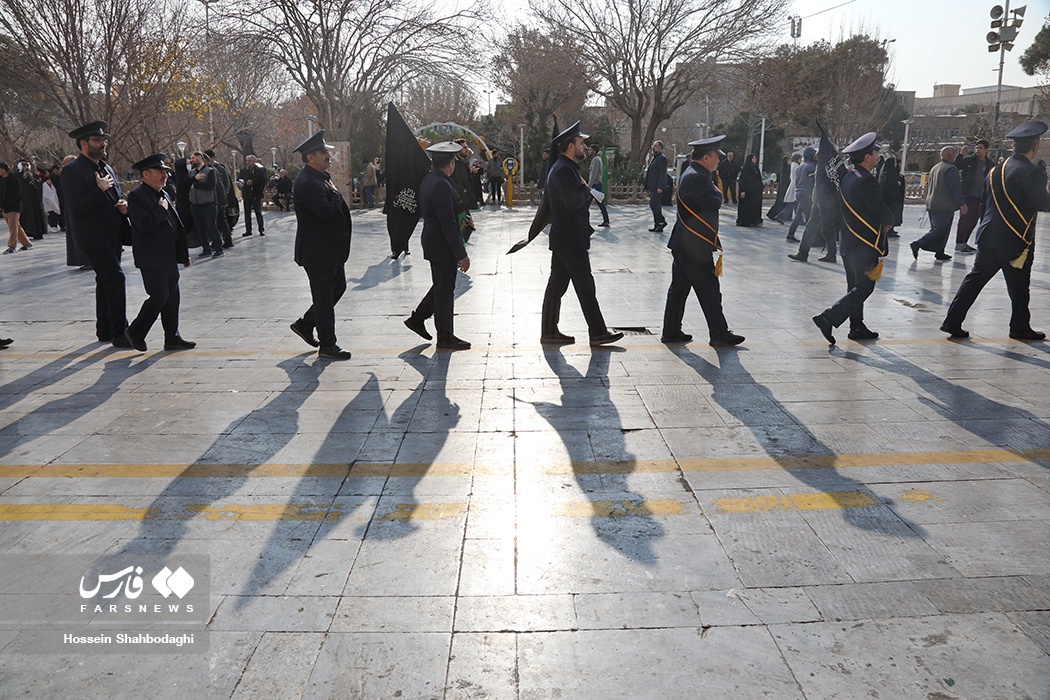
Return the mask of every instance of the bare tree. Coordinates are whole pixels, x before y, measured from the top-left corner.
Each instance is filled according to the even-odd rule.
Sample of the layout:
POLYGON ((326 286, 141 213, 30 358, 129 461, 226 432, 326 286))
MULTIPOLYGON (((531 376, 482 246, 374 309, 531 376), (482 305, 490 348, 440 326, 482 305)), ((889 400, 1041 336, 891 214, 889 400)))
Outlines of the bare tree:
POLYGON ((495 84, 503 85, 510 97, 510 107, 516 119, 529 127, 545 130, 551 117, 557 112, 576 112, 583 108, 588 93, 592 73, 581 58, 580 37, 518 25, 499 42, 497 56, 493 65, 493 80, 495 84))
POLYGON ((119 136, 112 149, 115 156, 136 159, 151 141, 150 131, 156 116, 167 111, 172 88, 184 75, 186 13, 183 4, 170 0, 0 0, 0 31, 26 50, 24 68, 42 94, 57 108, 60 126, 70 126, 97 119, 104 119, 119 136))
POLYGON ((703 74, 698 68, 706 60, 734 60, 749 53, 751 45, 771 29, 783 6, 782 0, 530 0, 530 8, 550 32, 567 32, 566 27, 587 27, 588 33, 580 44, 580 58, 595 70, 597 79, 592 82, 592 89, 625 114, 631 123, 631 150, 636 158, 643 154, 643 145, 652 141, 658 125, 674 114, 702 86, 703 74))
POLYGON ((417 78, 403 87, 402 112, 407 123, 417 126, 438 122, 452 121, 461 124, 466 124, 474 121, 477 115, 478 107, 476 95, 469 89, 462 79, 432 78, 417 78))
POLYGON ((825 125, 832 140, 841 145, 865 132, 884 130, 898 113, 900 102, 887 78, 889 59, 882 42, 868 35, 853 35, 835 44, 823 41, 799 48, 787 46, 780 46, 773 55, 757 63, 752 73, 756 93, 755 104, 787 123, 812 129, 817 118, 825 125))
POLYGON ((445 11, 424 0, 246 0, 228 13, 223 22, 228 34, 242 33, 254 41, 254 50, 268 56, 287 71, 293 83, 303 91, 316 109, 320 124, 327 129, 334 140, 349 140, 354 117, 396 91, 406 81, 422 76, 446 75, 451 77, 469 54, 471 30, 481 15, 477 5, 445 11))

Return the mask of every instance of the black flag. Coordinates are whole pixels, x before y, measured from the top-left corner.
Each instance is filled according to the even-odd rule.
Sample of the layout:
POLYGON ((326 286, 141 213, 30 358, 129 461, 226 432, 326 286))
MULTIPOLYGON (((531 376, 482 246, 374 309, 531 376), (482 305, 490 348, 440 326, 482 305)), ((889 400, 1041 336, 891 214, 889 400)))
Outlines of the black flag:
MULTIPOLYGON (((547 198, 547 190, 544 186, 543 194, 536 214, 529 230, 527 238, 515 243, 508 252, 509 255, 516 252, 527 246, 551 221, 550 208, 547 198)), ((553 120, 553 127, 551 141, 551 151, 549 158, 553 160, 558 157, 553 141, 560 134, 557 117, 555 114, 553 120)))
POLYGON ((815 241, 823 240, 832 251, 841 222, 841 210, 839 204, 839 181, 845 170, 839 158, 837 149, 830 139, 823 125, 817 121, 821 134, 816 167, 811 221, 807 222, 807 234, 812 227, 815 241))
POLYGON ((417 200, 418 191, 422 180, 431 168, 431 161, 392 102, 388 106, 386 148, 386 198, 383 210, 387 218, 387 228, 391 246, 392 258, 408 251, 408 242, 420 218, 417 200))

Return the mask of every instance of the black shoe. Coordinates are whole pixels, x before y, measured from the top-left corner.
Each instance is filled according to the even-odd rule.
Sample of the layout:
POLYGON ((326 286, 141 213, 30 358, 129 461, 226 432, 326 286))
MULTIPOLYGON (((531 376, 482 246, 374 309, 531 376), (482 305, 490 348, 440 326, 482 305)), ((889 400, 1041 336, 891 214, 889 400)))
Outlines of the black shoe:
POLYGON ((1038 341, 1045 340, 1046 334, 1043 332, 1036 331, 1032 329, 1027 329, 1027 330, 1015 332, 1011 331, 1009 335, 1010 339, 1029 341, 1038 341))
POLYGON ((318 352, 318 356, 322 358, 337 360, 347 360, 351 358, 351 351, 344 350, 337 345, 326 346, 321 347, 318 352))
POLYGON ((259 233, 259 234, 261 237, 265 235, 265 234, 261 229, 259 233))
POLYGON ((622 339, 625 335, 621 332, 611 332, 607 329, 606 332, 598 336, 590 338, 589 344, 593 347, 614 343, 622 339))
POLYGON ((221 250, 217 250, 211 254, 212 259, 214 259, 224 257, 224 252, 221 250))
POLYGON ((837 260, 835 256, 828 255, 824 257, 818 258, 818 261, 830 263, 837 263, 837 260))
POLYGON ((849 339, 858 341, 863 340, 874 340, 879 337, 879 333, 871 330, 865 327, 861 327, 859 328, 851 329, 848 334, 849 339))
POLYGON ((944 322, 940 327, 941 331, 949 334, 953 338, 969 338, 970 336, 969 332, 964 330, 960 326, 948 324, 948 322, 944 322))
POLYGON ((438 349, 457 350, 465 350, 470 349, 471 345, 468 341, 463 340, 453 335, 443 339, 439 339, 436 345, 438 349))
POLYGON ((952 259, 952 256, 948 255, 944 253, 936 253, 934 258, 938 261, 947 261, 952 259))
POLYGON ((247 232, 241 235, 243 236, 240 237, 249 237, 253 235, 251 232, 247 232))
POLYGON ((9 346, 13 343, 13 339, 7 338, 5 339, 0 339, 0 348, 5 348, 9 346))
POLYGON ((603 222, 598 225, 601 227, 608 227, 610 226, 610 222, 606 221, 603 222))
POLYGON ((785 240, 789 242, 800 242, 800 239, 799 239, 793 235, 788 235, 785 240))
POLYGON ((197 344, 194 342, 185 340, 179 336, 176 336, 172 338, 166 339, 164 345, 164 349, 169 351, 186 350, 195 348, 197 344))
POLYGON ((654 227, 655 228, 651 228, 647 231, 652 232, 659 232, 663 230, 664 229, 660 228, 654 227))
POLYGON ((118 336, 114 336, 110 341, 113 347, 125 349, 133 349, 134 347, 131 341, 127 338, 125 333, 123 333, 118 336))
POLYGON ((211 257, 213 252, 209 250, 205 250, 197 256, 200 258, 211 257))
POLYGON ((735 346, 741 344, 746 339, 743 336, 736 334, 731 331, 726 331, 725 333, 716 337, 712 337, 709 343, 711 346, 720 347, 726 347, 735 346))
POLYGON ((817 327, 818 327, 825 338, 831 345, 835 345, 836 341, 833 335, 834 328, 830 321, 825 318, 821 313, 811 318, 817 327))
POLYGON ((147 348, 144 338, 136 338, 130 331, 130 327, 124 331, 124 337, 133 348, 141 352, 145 352, 147 348))
POLYGON ((797 261, 804 262, 808 262, 808 256, 800 253, 793 254, 789 254, 789 258, 797 261))
POLYGON ((890 230, 887 235, 888 238, 899 238, 900 234, 894 230, 890 230))
POLYGON ((571 344, 575 342, 575 338, 571 336, 555 331, 554 333, 542 335, 540 339, 541 344, 571 344))
POLYGON ((918 260, 918 253, 920 249, 918 242, 911 242, 910 246, 914 259, 918 260))
POLYGON ((314 329, 303 326, 299 320, 290 324, 290 329, 310 346, 315 347, 319 347, 319 342, 314 335, 313 330, 314 329))
POLYGON ((110 343, 111 341, 111 337, 109 337, 97 336, 98 342, 103 343, 110 343))
POLYGON ((234 245, 231 241, 231 243, 224 243, 223 246, 224 249, 229 249, 234 247, 234 245))
POLYGON ((426 328, 424 319, 420 318, 413 314, 403 322, 405 326, 426 340, 430 341, 433 338, 426 328))
POLYGON ((659 342, 667 344, 682 343, 687 343, 693 341, 693 336, 680 331, 669 333, 664 333, 661 337, 659 342))

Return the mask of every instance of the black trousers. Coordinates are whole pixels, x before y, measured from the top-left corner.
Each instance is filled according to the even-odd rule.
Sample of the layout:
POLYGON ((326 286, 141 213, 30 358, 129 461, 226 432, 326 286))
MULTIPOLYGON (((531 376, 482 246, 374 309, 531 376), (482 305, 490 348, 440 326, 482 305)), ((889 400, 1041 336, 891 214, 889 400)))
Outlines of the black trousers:
POLYGON ((874 252, 848 253, 844 250, 842 256, 845 269, 848 292, 828 309, 823 312, 823 316, 831 322, 833 326, 839 327, 848 317, 851 329, 858 329, 864 327, 863 314, 863 304, 875 289, 875 281, 868 276, 868 272, 878 263, 879 258, 874 252))
POLYGON ((96 334, 99 340, 105 341, 122 334, 127 326, 125 277, 120 264, 121 248, 86 249, 82 251, 95 273, 96 285, 95 295, 96 303, 96 334))
POLYGON ((166 341, 178 336, 180 297, 178 265, 162 268, 142 268, 141 272, 143 283, 147 296, 137 316, 130 324, 128 330, 130 334, 137 338, 145 338, 159 316, 163 327, 166 341))
POLYGON ((345 270, 341 264, 336 266, 304 266, 310 284, 312 304, 302 317, 303 325, 311 329, 316 328, 319 342, 321 347, 336 345, 334 308, 346 290, 345 270))
POLYGON ((596 296, 596 288, 590 265, 588 250, 563 252, 552 251, 551 270, 543 301, 542 312, 542 335, 550 335, 558 331, 561 301, 571 281, 578 297, 582 311, 588 325, 589 336, 593 338, 604 334, 607 330, 596 296))
POLYGON ((250 199, 246 199, 243 203, 244 207, 244 216, 246 233, 252 233, 252 228, 251 214, 253 210, 255 213, 260 233, 264 231, 263 217, 262 210, 263 197, 261 194, 258 196, 254 196, 250 199))
POLYGON ((926 234, 916 241, 917 247, 926 251, 943 254, 948 240, 955 213, 954 210, 928 210, 931 229, 926 234))
POLYGON ((433 315, 438 341, 447 340, 454 336, 454 298, 457 270, 457 264, 450 254, 447 259, 430 259, 432 286, 416 308, 414 314, 417 318, 426 319, 433 315))
POLYGON ((1031 273, 1034 255, 1034 246, 1031 247, 1023 267, 1019 269, 1010 265, 1010 258, 1004 253, 998 250, 978 245, 972 269, 965 277, 950 306, 945 320, 945 324, 957 327, 961 325, 974 302, 985 285, 1001 270, 1004 277, 1011 302, 1011 315, 1009 328, 1011 333, 1030 330, 1031 316, 1029 306, 1031 273))
POLYGON ((662 201, 663 193, 658 193, 655 189, 650 192, 650 198, 649 205, 653 215, 654 223, 654 228, 659 227, 665 227, 667 223, 662 211, 662 201))
POLYGON ((722 309, 719 280, 716 274, 713 253, 709 253, 704 256, 690 256, 672 250, 673 259, 672 268, 672 278, 667 294, 663 323, 663 335, 666 336, 681 332, 682 322, 690 288, 694 291, 706 319, 711 339, 725 335, 728 330, 728 325, 722 309))
POLYGON ((723 199, 727 202, 730 201, 735 204, 737 203, 737 182, 735 178, 728 178, 724 183, 723 199))

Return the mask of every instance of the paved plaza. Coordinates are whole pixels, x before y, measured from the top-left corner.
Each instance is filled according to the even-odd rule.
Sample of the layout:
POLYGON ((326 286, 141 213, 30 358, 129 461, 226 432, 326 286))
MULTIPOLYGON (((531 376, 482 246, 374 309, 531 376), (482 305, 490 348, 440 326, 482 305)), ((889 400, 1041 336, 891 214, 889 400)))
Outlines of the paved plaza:
MULTIPOLYGON (((474 344, 468 352, 435 351, 401 323, 431 284, 416 233, 410 258, 392 262, 381 212, 354 212, 348 291, 337 308, 339 343, 354 353, 348 362, 324 362, 287 328, 308 306, 307 276, 292 261, 294 215, 269 213, 265 237, 237 238, 234 250, 183 270, 181 331, 198 349, 165 353, 158 322, 143 354, 94 342, 93 274, 64 266, 65 244, 57 234, 0 261, 0 336, 15 338, 0 363, 0 698, 246 698, 731 699, 1046 700, 1050 695, 1050 345, 1008 339, 1009 302, 1001 276, 990 282, 965 324, 972 339, 952 342, 937 328, 973 257, 911 259, 921 208, 910 204, 865 317, 880 341, 828 346, 810 319, 845 291, 842 265, 791 262, 783 226, 736 229, 734 208, 722 211, 724 305, 731 328, 748 339, 739 348, 712 349, 696 298, 689 300, 684 330, 697 338, 683 347, 658 342, 671 261, 666 234, 651 233, 647 206, 610 206, 612 226, 594 234, 591 258, 605 320, 628 334, 618 346, 541 348, 539 311, 550 259, 545 235, 512 257, 504 253, 527 232, 535 207, 485 208, 469 246, 471 270, 458 278, 456 334, 474 344), (205 601, 192 652, 128 653, 61 643, 30 649, 52 612, 84 602, 84 573, 33 568, 52 554, 133 565, 141 559, 192 572, 205 601)), ((1033 327, 1050 331, 1050 226, 1040 220, 1032 284, 1033 327)), ((586 327, 571 289, 563 306, 561 330, 585 341, 586 327)), ((140 277, 125 254, 129 317, 144 299, 140 277)), ((176 629, 170 622, 127 622, 125 631, 176 629)), ((93 630, 114 623, 98 614, 93 630)))

